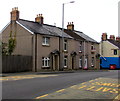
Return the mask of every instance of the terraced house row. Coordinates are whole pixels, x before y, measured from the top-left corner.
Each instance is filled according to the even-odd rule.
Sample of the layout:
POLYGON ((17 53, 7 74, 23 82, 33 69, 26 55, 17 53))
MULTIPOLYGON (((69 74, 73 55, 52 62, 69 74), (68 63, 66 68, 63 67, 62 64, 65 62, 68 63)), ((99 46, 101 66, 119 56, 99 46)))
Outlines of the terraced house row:
POLYGON ((8 41, 10 38, 15 39, 15 43, 14 47, 15 47, 11 55, 13 55, 32 56, 32 61, 33 65, 32 67, 32 71, 49 70, 69 70, 97 68, 99 68, 100 63, 99 54, 99 43, 93 39, 83 33, 83 32, 75 30, 73 22, 69 22, 66 29, 65 28, 63 33, 62 28, 57 27, 53 25, 44 24, 44 18, 42 14, 38 14, 34 21, 30 21, 22 19, 20 19, 19 14, 20 13, 18 9, 19 8, 13 8, 10 14, 11 14, 11 20, 2 31, 2 42, 8 45, 8 41))

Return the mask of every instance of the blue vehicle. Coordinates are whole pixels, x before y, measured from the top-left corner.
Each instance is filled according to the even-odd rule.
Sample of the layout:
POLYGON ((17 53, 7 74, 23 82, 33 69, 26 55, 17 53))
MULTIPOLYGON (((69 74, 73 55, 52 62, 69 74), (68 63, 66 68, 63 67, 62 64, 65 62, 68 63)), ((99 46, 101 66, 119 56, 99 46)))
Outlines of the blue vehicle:
POLYGON ((101 69, 120 69, 120 57, 100 57, 100 65, 101 69))
POLYGON ((101 54, 100 59, 100 65, 101 69, 120 69, 120 36, 115 38, 115 36, 114 35, 110 35, 110 39, 107 39, 107 33, 103 33, 102 36, 102 41, 100 43, 100 56, 101 54))

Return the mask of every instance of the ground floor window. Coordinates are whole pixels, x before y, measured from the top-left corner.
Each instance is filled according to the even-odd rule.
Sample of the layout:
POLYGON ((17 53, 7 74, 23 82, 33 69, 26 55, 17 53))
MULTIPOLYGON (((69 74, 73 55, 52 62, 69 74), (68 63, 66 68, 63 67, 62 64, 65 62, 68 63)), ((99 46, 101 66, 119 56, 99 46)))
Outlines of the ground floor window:
POLYGON ((67 67, 67 56, 64 56, 64 67, 67 67))
POLYGON ((48 56, 47 58, 43 57, 42 58, 42 67, 49 67, 50 62, 50 58, 48 56))
POLYGON ((80 57, 79 60, 79 68, 82 68, 82 57, 80 57))
POLYGON ((92 57, 91 62, 91 67, 94 67, 94 57, 92 57))

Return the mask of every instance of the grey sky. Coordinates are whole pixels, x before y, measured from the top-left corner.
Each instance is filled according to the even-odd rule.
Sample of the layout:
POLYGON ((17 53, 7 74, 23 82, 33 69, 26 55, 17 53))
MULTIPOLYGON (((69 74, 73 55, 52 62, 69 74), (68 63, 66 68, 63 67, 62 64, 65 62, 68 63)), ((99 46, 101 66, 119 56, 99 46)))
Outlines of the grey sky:
MULTIPOLYGON (((66 29, 66 27, 68 22, 74 22, 75 28, 75 30, 81 31, 93 38, 97 41, 100 41, 101 39, 101 35, 103 32, 107 32, 109 37, 109 35, 113 35, 118 36, 118 1, 120 0, 74 0, 76 2, 72 4, 66 4, 65 7, 65 23, 64 25, 66 29)), ((13 7, 18 7, 18 8, 20 12, 20 18, 23 19, 35 21, 34 20, 37 14, 43 14, 44 18, 44 23, 47 24, 54 25, 56 22, 56 26, 61 27, 62 25, 62 3, 67 3, 65 2, 73 1, 71 0, 2 0, 0 4, 0 15, 1 13, 0 20, 1 18, 0 31, 10 20, 10 11, 11 11, 13 7)))

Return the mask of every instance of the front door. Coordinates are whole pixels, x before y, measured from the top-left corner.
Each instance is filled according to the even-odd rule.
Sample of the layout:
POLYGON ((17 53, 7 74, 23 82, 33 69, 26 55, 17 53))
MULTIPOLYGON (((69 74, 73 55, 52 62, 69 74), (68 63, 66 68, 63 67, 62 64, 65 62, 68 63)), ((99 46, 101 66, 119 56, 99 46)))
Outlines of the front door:
POLYGON ((58 68, 59 65, 58 62, 59 64, 58 59, 58 55, 55 55, 55 70, 58 70, 59 66, 58 68))
POLYGON ((74 57, 72 57, 72 69, 74 69, 74 57))
POLYGON ((54 55, 52 61, 53 66, 53 70, 59 70, 59 56, 58 55, 54 55))

